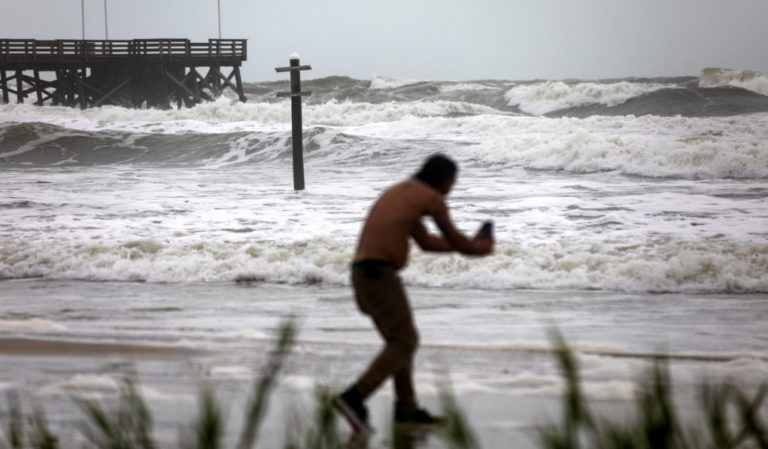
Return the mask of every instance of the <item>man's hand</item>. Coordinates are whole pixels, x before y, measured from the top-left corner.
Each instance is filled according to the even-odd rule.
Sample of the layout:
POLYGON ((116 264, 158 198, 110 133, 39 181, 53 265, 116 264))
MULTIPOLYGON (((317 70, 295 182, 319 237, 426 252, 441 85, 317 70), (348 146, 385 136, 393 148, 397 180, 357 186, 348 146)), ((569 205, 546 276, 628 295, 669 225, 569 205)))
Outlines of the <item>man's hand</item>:
POLYGON ((472 240, 472 243, 475 250, 475 254, 482 256, 488 255, 492 253, 495 245, 495 241, 492 235, 484 235, 482 231, 482 225, 472 240))

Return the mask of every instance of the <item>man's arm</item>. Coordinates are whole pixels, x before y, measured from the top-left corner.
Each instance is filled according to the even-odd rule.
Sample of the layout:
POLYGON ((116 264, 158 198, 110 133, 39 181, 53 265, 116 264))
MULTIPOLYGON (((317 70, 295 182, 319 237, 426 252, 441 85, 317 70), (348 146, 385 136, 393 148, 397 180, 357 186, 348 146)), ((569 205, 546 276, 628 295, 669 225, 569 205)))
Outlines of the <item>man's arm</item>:
POLYGON ((471 240, 458 230, 451 221, 447 207, 443 200, 436 202, 432 212, 432 215, 446 242, 452 249, 467 255, 489 255, 493 248, 493 237, 483 237, 478 234, 475 238, 471 240))
POLYGON ((418 222, 416 227, 412 233, 412 236, 420 248, 425 251, 436 252, 451 252, 455 250, 453 246, 444 238, 429 233, 425 226, 420 222, 418 222))

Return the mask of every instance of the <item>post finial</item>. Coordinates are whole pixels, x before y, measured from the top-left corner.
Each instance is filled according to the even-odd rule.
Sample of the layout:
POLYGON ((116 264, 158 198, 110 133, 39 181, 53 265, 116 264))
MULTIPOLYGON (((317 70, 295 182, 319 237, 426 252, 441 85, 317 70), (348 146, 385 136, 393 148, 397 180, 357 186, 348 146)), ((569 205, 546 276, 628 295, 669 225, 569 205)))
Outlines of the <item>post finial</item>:
POLYGON ((299 54, 294 52, 294 53, 291 54, 289 58, 291 60, 299 60, 300 58, 299 54))

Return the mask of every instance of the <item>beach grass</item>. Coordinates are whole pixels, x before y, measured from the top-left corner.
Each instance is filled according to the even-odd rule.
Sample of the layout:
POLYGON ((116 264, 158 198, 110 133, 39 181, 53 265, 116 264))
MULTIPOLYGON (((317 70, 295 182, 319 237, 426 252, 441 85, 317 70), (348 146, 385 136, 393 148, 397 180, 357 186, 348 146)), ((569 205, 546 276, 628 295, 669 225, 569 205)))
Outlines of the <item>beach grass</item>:
POLYGON ((212 389, 205 387, 201 391, 199 399, 198 413, 198 417, 195 422, 191 424, 190 428, 187 434, 180 437, 180 449, 222 449, 222 440, 224 436, 225 429, 224 428, 225 420, 222 414, 220 405, 212 389))
POLYGON ((580 379, 577 359, 562 336, 554 330, 551 337, 553 352, 565 383, 565 389, 562 400, 563 415, 560 424, 542 427, 539 431, 539 446, 544 449, 725 449, 768 448, 768 423, 761 412, 768 390, 768 385, 762 384, 752 396, 731 382, 701 382, 699 386, 698 403, 701 414, 699 422, 685 423, 673 399, 672 385, 667 358, 658 357, 642 378, 629 417, 619 420, 599 416, 592 411, 584 394, 580 379))
POLYGON ((445 422, 444 428, 441 432, 444 440, 451 449, 478 449, 480 446, 475 431, 469 423, 465 413, 458 402, 456 397, 450 389, 450 385, 446 385, 441 389, 440 396, 440 402, 441 408, 445 422))
MULTIPOLYGON (((668 359, 658 357, 639 381, 636 397, 627 415, 621 419, 605 417, 595 412, 584 392, 576 355, 557 331, 551 331, 552 354, 558 365, 564 386, 561 402, 562 415, 560 422, 539 426, 535 438, 540 449, 737 449, 768 448, 768 424, 762 409, 768 395, 768 383, 749 394, 735 384, 726 382, 701 382, 698 390, 699 420, 685 423, 674 401, 668 359)), ((77 397, 72 398, 84 416, 80 430, 86 448, 113 449, 156 449, 160 447, 154 436, 152 414, 133 375, 122 379, 116 406, 108 407, 96 401, 77 397)), ((250 449, 258 447, 259 432, 269 405, 269 399, 296 339, 296 326, 289 320, 280 325, 274 346, 253 384, 243 415, 239 436, 231 449, 250 449)), ((331 449, 349 447, 350 440, 345 439, 339 429, 337 415, 332 405, 334 391, 319 385, 315 391, 313 412, 310 418, 289 430, 283 445, 284 449, 331 449)), ((61 439, 49 428, 42 405, 35 405, 31 413, 25 416, 20 396, 12 391, 7 398, 8 410, 1 443, 10 449, 59 449, 61 439)), ((224 445, 226 423, 214 390, 204 387, 200 391, 197 418, 179 436, 179 449, 229 449, 224 445)), ((445 423, 436 432, 450 449, 480 449, 480 440, 448 383, 441 388, 439 398, 445 423)), ((394 425, 390 443, 392 447, 413 447, 411 432, 394 425)))

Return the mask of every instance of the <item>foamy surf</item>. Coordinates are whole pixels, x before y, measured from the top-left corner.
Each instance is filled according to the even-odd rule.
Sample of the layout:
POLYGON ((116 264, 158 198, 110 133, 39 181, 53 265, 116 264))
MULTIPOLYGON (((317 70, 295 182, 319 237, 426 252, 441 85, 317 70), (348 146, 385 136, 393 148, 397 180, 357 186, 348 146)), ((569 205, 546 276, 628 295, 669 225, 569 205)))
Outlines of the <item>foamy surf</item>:
POLYGON ((419 83, 421 81, 414 79, 400 79, 378 76, 376 76, 371 80, 369 88, 374 89, 389 89, 398 88, 419 83))
POLYGON ((560 81, 546 81, 533 84, 516 86, 506 92, 505 97, 511 106, 519 107, 523 112, 536 115, 543 115, 551 112, 593 104, 599 104, 611 107, 621 104, 633 98, 658 90, 675 88, 677 85, 652 83, 622 82, 605 84, 589 82, 582 82, 570 84, 560 81))
MULTIPOLYGON (((0 123, 28 123, 41 122, 69 128, 91 131, 135 131, 148 133, 173 134, 194 132, 207 133, 272 130, 289 128, 291 118, 290 103, 241 103, 221 98, 213 102, 203 103, 192 108, 177 110, 139 110, 108 106, 83 110, 53 106, 42 108, 26 104, 0 104, 0 123)), ((364 102, 336 101, 307 105, 303 107, 304 121, 308 125, 352 126, 375 122, 392 122, 415 116, 422 117, 465 115, 497 114, 501 112, 490 107, 468 102, 439 100, 427 102, 399 102, 395 101, 379 104, 364 102)))
MULTIPOLYGON (((768 292, 768 244, 729 242, 663 241, 631 245, 624 243, 581 243, 563 240, 547 244, 523 245, 501 241, 493 257, 473 260, 457 256, 437 256, 415 253, 404 277, 410 285, 435 288, 504 290, 509 289, 548 289, 603 290, 629 292, 671 292, 738 293, 768 292)), ((205 282, 256 282, 300 284, 348 285, 348 265, 353 253, 349 242, 325 237, 288 244, 269 242, 235 244, 219 242, 184 245, 146 241, 98 245, 66 241, 38 244, 4 241, 0 242, 0 277, 174 283, 205 282)))
POLYGON ((708 88, 732 102, 749 99, 749 111, 762 108, 759 95, 722 87, 725 82, 760 79, 757 74, 702 73, 702 83, 720 87, 699 87, 694 77, 561 82, 375 80, 371 83, 340 77, 306 81, 316 94, 305 105, 305 149, 308 190, 295 195, 290 188, 291 137, 289 104, 273 97, 281 84, 250 85, 251 101, 245 104, 224 98, 188 109, 163 111, 107 107, 84 110, 11 104, 0 106, 0 162, 8 175, 1 183, 6 195, 0 202, 0 277, 188 283, 245 281, 290 284, 344 285, 359 225, 372 201, 386 185, 410 175, 427 155, 442 151, 457 160, 463 171, 454 194, 458 222, 472 224, 491 217, 498 223, 499 250, 494 258, 470 263, 455 257, 416 257, 405 276, 412 285, 440 288, 517 289, 573 289, 654 292, 766 292, 764 180, 768 177, 768 113, 739 114, 717 102, 708 117, 666 116, 676 95, 696 96, 708 88), (640 99, 660 114, 622 115, 601 114, 609 110, 633 111, 640 99), (589 111, 597 103, 600 114, 552 117, 549 111, 589 111), (520 109, 551 116, 532 116, 513 112, 520 109))
MULTIPOLYGON (((481 164, 580 173, 620 172, 624 174, 657 178, 707 179, 766 179, 768 173, 768 114, 751 115, 737 119, 641 116, 637 117, 539 118, 489 114, 449 117, 440 114, 428 117, 397 110, 397 104, 383 105, 377 114, 369 115, 375 104, 318 104, 336 125, 308 124, 305 132, 308 161, 329 166, 368 164, 374 166, 397 159, 407 161, 427 152, 443 151, 459 159, 477 161, 481 164), (353 123, 342 127, 341 121, 353 123)), ((0 161, 12 164, 54 165, 157 164, 182 164, 214 169, 230 165, 259 164, 288 159, 291 153, 290 128, 286 125, 268 125, 251 122, 217 124, 197 121, 140 122, 122 121, 104 125, 89 118, 61 118, 57 112, 47 117, 43 114, 33 123, 0 123, 0 161)), ((448 107, 442 104, 432 104, 438 108, 448 107)))
POLYGON ((717 68, 707 68, 702 71, 699 81, 699 86, 706 88, 725 87, 723 86, 737 87, 768 96, 768 75, 760 72, 748 70, 736 70, 717 68))

